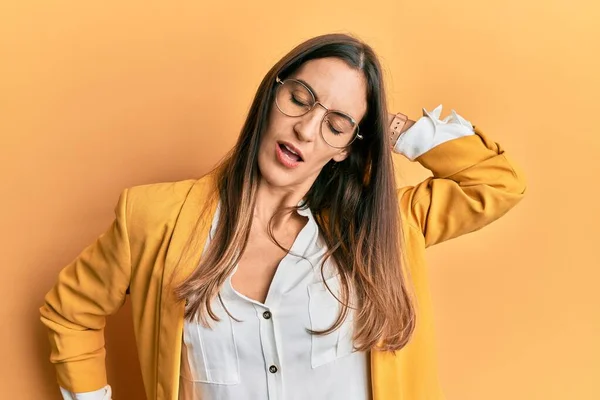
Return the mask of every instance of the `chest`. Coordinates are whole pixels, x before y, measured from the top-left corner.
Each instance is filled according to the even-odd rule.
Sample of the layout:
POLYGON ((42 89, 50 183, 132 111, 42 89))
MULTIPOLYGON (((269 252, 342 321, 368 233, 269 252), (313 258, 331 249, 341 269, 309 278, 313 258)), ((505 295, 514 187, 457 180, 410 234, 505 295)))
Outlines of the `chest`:
MULTIPOLYGON (((301 398, 336 400, 365 400, 369 398, 368 353, 353 351, 352 342, 353 319, 352 315, 335 331, 325 335, 311 335, 308 330, 323 330, 329 328, 335 320, 340 310, 338 301, 326 288, 318 266, 323 261, 320 249, 311 249, 304 258, 286 254, 279 263, 272 278, 267 298, 263 303, 247 297, 232 286, 232 278, 240 271, 235 271, 225 282, 220 292, 220 299, 212 301, 213 309, 219 320, 207 328, 193 322, 186 322, 184 330, 184 344, 182 352, 181 399, 233 399, 246 398, 248 393, 254 393, 256 398, 288 399, 301 398)), ((338 297, 340 283, 337 275, 329 273, 326 277, 327 284, 338 297)))
POLYGON ((251 230, 247 246, 242 253, 235 272, 231 278, 231 283, 234 289, 241 294, 251 299, 264 303, 267 297, 275 272, 283 259, 296 242, 299 242, 297 248, 306 247, 307 243, 303 236, 298 236, 307 222, 303 220, 292 220, 288 226, 274 233, 272 238, 264 228, 255 227, 251 230))

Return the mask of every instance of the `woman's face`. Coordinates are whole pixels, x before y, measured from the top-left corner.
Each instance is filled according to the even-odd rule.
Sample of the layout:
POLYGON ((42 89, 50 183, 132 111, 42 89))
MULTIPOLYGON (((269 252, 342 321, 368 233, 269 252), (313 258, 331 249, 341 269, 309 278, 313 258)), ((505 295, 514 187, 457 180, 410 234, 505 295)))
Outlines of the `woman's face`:
MULTIPOLYGON (((349 154, 350 148, 341 149, 332 147, 325 142, 319 130, 326 110, 317 105, 308 113, 299 117, 291 117, 284 114, 273 104, 270 112, 267 129, 262 138, 258 156, 258 163, 262 178, 271 186, 308 190, 324 166, 332 159, 337 162, 343 161, 349 154), (290 154, 290 149, 299 155, 290 154)), ((366 80, 362 72, 350 67, 342 60, 335 58, 325 58, 308 61, 304 64, 290 77, 304 82, 313 92, 317 100, 330 110, 337 110, 349 115, 358 123, 367 112, 366 87, 366 80)))

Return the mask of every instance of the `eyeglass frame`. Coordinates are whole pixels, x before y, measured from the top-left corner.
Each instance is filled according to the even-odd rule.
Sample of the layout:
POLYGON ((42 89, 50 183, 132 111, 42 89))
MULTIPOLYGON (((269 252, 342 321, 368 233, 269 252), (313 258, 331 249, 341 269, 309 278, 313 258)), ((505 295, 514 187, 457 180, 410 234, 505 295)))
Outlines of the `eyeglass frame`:
POLYGON ((277 109, 283 114, 289 117, 301 117, 307 114, 313 110, 317 104, 327 111, 326 112, 320 122, 319 128, 321 136, 323 139, 331 148, 342 149, 349 147, 356 139, 362 140, 364 137, 359 132, 359 125, 353 117, 346 113, 339 110, 329 109, 316 99, 316 97, 312 90, 305 84, 301 81, 293 78, 288 78, 282 81, 277 75, 276 79, 276 83, 280 85, 276 87, 275 102, 277 109), (280 107, 277 101, 277 95, 279 90, 287 80, 300 84, 309 92, 312 97, 314 102, 306 112, 300 115, 290 115, 285 113, 280 107), (355 134, 351 141, 346 146, 340 147, 332 146, 325 138, 322 131, 323 122, 328 114, 335 112, 341 114, 348 118, 355 126, 355 134))

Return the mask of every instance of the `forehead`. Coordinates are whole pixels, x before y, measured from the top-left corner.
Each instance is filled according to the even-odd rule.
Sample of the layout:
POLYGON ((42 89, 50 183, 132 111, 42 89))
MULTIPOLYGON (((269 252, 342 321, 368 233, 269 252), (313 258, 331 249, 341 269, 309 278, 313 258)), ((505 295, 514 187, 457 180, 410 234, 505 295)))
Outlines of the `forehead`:
POLYGON ((366 80, 362 71, 350 67, 346 62, 336 58, 325 58, 307 61, 290 77, 305 81, 314 91, 314 93, 319 101, 328 108, 342 111, 352 116, 355 120, 360 121, 365 114, 367 109, 366 92, 366 80))

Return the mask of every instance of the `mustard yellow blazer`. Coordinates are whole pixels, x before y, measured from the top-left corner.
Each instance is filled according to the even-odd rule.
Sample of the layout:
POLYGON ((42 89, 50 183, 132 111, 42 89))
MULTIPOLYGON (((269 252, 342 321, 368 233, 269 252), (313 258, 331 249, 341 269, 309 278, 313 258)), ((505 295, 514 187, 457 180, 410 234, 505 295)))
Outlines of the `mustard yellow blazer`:
MULTIPOLYGON (((123 191, 115 208, 116 218, 109 229, 60 272, 57 283, 46 296, 44 305, 40 309, 42 322, 48 327, 51 346, 51 360, 56 366, 58 382, 65 389, 75 392, 94 391, 106 385, 104 329, 106 316, 116 312, 130 294, 134 327, 143 381, 148 399, 177 400, 183 323, 184 303, 175 301, 172 287, 183 280, 196 266, 200 254, 181 255, 190 237, 203 244, 207 237, 216 203, 209 204, 213 211, 204 215, 196 232, 194 228, 214 186, 212 174, 200 179, 136 186, 123 191), (175 269, 181 256, 183 262, 175 269)), ((445 398, 438 382, 431 303, 424 250, 429 246, 479 229, 503 215, 523 198, 526 186, 523 174, 515 164, 508 159, 500 145, 491 140, 475 126, 475 135, 454 139, 437 146, 418 158, 418 162, 433 172, 433 176, 414 186, 398 189, 404 231, 405 253, 417 303, 417 323, 414 335, 406 347, 394 354, 375 350, 370 351, 372 390, 373 400, 436 400, 445 398)))

